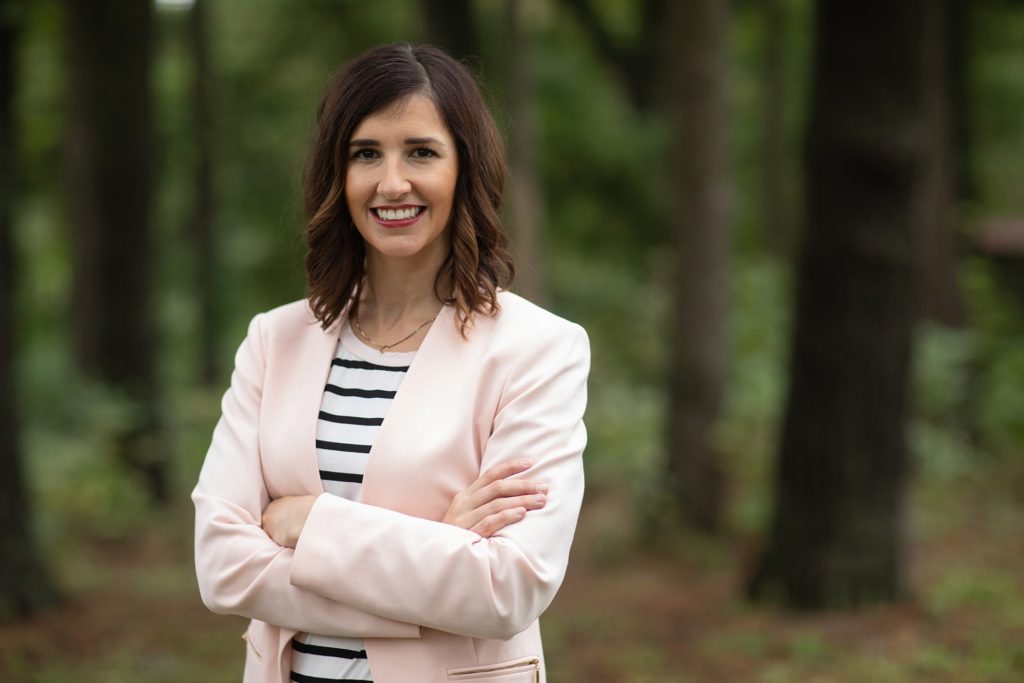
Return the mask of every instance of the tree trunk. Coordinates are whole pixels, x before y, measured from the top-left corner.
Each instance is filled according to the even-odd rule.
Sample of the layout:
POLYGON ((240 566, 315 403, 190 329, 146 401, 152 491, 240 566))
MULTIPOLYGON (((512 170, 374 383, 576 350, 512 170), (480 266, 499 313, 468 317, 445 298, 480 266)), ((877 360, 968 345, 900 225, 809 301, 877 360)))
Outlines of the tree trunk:
POLYGON ((521 0, 505 0, 505 30, 506 98, 510 122, 510 166, 512 184, 510 209, 511 219, 510 223, 512 243, 517 257, 517 290, 531 300, 542 304, 545 299, 543 252, 541 245, 545 212, 545 204, 538 174, 537 151, 537 123, 529 43, 523 34, 521 0))
POLYGON ((427 41, 446 50, 460 60, 480 56, 480 47, 477 36, 471 0, 421 0, 420 6, 426 29, 426 37, 427 41))
POLYGON ((671 4, 668 13, 668 70, 665 81, 669 119, 675 125, 675 137, 668 156, 669 174, 674 200, 671 216, 678 270, 674 291, 668 425, 668 473, 672 491, 684 516, 699 528, 713 531, 718 523, 722 482, 713 441, 713 426, 719 416, 726 373, 727 342, 726 333, 729 240, 728 221, 729 186, 727 168, 725 87, 727 67, 727 0, 696 0, 671 4))
POLYGON ((907 471, 905 436, 912 325, 915 316, 913 232, 915 197, 923 172, 922 15, 927 11, 922 0, 892 3, 875 0, 822 0, 817 3, 815 60, 806 153, 807 195, 806 237, 800 261, 790 387, 777 473, 776 512, 768 543, 748 589, 753 598, 776 599, 798 608, 816 609, 898 599, 904 592, 903 506, 907 471))
POLYGON ((641 27, 637 41, 625 46, 606 29, 591 0, 561 0, 593 42, 596 51, 618 73, 635 107, 644 113, 657 105, 663 107, 675 134, 664 159, 673 196, 671 214, 677 269, 672 295, 666 448, 667 485, 685 521, 708 532, 718 527, 722 493, 722 477, 713 441, 713 427, 721 412, 726 374, 727 347, 726 330, 729 250, 728 207, 730 201, 727 163, 725 87, 727 72, 728 0, 696 0, 684 2, 644 0, 641 27))
POLYGON ((72 316, 77 363, 84 373, 114 386, 139 407, 135 426, 120 439, 120 455, 143 476, 145 485, 158 501, 169 497, 164 450, 156 437, 158 412, 154 348, 150 207, 151 201, 151 110, 150 71, 152 36, 152 3, 129 0, 68 0, 69 83, 68 156, 69 203, 74 234, 74 283, 72 316))
POLYGON ((762 189, 762 236, 765 245, 770 252, 783 257, 790 255, 796 235, 788 215, 787 192, 787 156, 785 111, 787 91, 786 86, 785 52, 787 45, 785 32, 786 26, 786 10, 784 0, 765 0, 760 8, 763 14, 764 28, 763 59, 761 71, 762 77, 762 107, 763 117, 761 125, 762 189))
POLYGON ((221 380, 220 376, 216 341, 219 321, 215 297, 216 245, 214 230, 213 152, 214 132, 211 74, 209 59, 207 19, 207 0, 195 0, 189 13, 187 29, 188 41, 193 67, 192 100, 196 158, 194 182, 194 204, 191 222, 187 231, 193 256, 193 288, 198 307, 198 332, 200 379, 206 386, 212 386, 221 380))
POLYGON ((14 346, 16 278, 13 269, 15 265, 12 225, 14 192, 15 144, 13 103, 15 90, 15 47, 18 17, 25 7, 11 0, 0 0, 0 621, 26 616, 55 601, 56 593, 39 559, 32 539, 30 509, 21 460, 18 433, 17 402, 15 397, 14 346))
POLYGON ((966 312, 958 280, 955 238, 956 214, 954 201, 956 152, 954 142, 950 60, 950 38, 955 29, 950 22, 955 18, 951 0, 943 0, 924 14, 924 56, 923 96, 925 100, 927 145, 922 184, 918 199, 915 242, 919 245, 917 283, 919 316, 952 327, 965 325, 966 312))
POLYGON ((977 199, 976 185, 971 167, 972 163, 971 152, 972 143, 970 114, 971 92, 971 57, 973 45, 973 0, 943 0, 948 40, 947 61, 948 85, 947 92, 951 121, 950 125, 952 138, 952 179, 955 200, 968 201, 977 199))
POLYGON ((666 0, 643 0, 641 13, 642 23, 636 39, 625 46, 606 27, 591 0, 562 0, 562 5, 572 14, 575 21, 589 36, 594 47, 607 64, 618 72, 622 84, 634 107, 639 111, 649 111, 658 106, 663 94, 660 89, 664 78, 665 46, 657 38, 665 32, 666 18, 672 4, 666 0))

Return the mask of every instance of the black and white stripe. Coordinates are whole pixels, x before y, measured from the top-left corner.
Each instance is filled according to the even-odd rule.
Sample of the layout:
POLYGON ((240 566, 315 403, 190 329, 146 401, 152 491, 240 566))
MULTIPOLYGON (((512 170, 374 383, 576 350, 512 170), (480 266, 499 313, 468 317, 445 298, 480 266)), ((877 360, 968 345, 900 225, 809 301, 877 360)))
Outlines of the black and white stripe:
POLYGON ((292 642, 292 661, 290 679, 299 683, 312 683, 348 681, 373 681, 366 653, 361 640, 303 634, 297 634, 292 642))
POLYGON ((322 401, 317 427, 316 444, 321 478, 326 492, 357 500, 370 450, 387 411, 406 373, 412 354, 381 353, 363 344, 346 327, 330 370, 322 401))
MULTIPOLYGON (((414 353, 381 353, 364 344, 345 325, 324 391, 316 432, 316 447, 321 480, 326 492, 354 500, 360 499, 362 481, 371 449, 380 427, 413 357, 414 353)), ((336 683, 350 681, 373 681, 363 642, 359 639, 300 633, 292 641, 291 680, 300 683, 336 683)))

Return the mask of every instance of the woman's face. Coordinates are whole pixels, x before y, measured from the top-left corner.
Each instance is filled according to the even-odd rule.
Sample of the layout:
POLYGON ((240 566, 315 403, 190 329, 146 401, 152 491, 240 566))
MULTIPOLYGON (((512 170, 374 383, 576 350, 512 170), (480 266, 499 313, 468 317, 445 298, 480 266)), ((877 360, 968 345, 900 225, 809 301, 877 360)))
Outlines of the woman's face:
POLYGON ((377 259, 417 259, 440 267, 448 254, 450 240, 448 235, 458 171, 457 153, 454 141, 440 118, 432 100, 422 95, 412 95, 362 120, 354 131, 349 144, 345 191, 347 206, 354 223, 364 240, 371 264, 377 259))

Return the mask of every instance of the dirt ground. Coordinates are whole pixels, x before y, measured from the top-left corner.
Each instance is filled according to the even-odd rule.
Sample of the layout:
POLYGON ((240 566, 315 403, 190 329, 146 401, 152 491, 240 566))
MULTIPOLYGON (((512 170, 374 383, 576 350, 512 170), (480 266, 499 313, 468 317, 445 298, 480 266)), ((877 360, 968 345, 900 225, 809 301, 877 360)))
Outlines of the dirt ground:
MULTIPOLYGON (((633 524, 619 502, 599 496, 586 502, 566 583, 542 621, 551 683, 807 682, 890 682, 1010 683, 1024 679, 1024 500, 1011 492, 997 495, 978 483, 961 485, 948 500, 941 493, 915 501, 910 569, 916 597, 902 604, 839 614, 803 615, 747 605, 738 599, 745 565, 752 552, 751 540, 678 538, 652 549, 632 542, 633 524)), ((190 510, 177 510, 161 524, 117 541, 84 539, 55 568, 67 597, 61 606, 30 620, 0 627, 0 680, 5 683, 239 681, 245 620, 209 614, 198 599, 192 572, 190 510)))

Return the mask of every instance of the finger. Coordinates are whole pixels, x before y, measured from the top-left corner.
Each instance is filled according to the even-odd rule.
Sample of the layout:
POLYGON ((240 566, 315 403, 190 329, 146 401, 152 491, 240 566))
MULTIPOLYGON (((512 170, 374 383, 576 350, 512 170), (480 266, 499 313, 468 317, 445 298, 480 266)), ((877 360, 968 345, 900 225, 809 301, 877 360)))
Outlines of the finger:
POLYGON ((528 510, 540 509, 546 505, 547 499, 545 495, 541 494, 532 494, 514 497, 498 498, 479 509, 482 511, 482 518, 497 514, 505 510, 520 508, 521 507, 528 510))
POLYGON ((483 538, 488 538, 502 529, 523 519, 528 511, 524 508, 518 507, 499 512, 499 513, 487 516, 471 529, 473 531, 483 538))
POLYGON ((521 479, 510 479, 506 478, 492 483, 480 490, 468 496, 468 501, 476 507, 481 507, 493 501, 505 498, 511 498, 531 494, 547 492, 547 486, 543 482, 521 479))
POLYGON ((525 471, 534 465, 530 459, 523 459, 504 462, 493 467, 483 473, 467 488, 466 492, 471 494, 476 492, 497 481, 502 480, 525 471))
POLYGON ((472 529, 489 519, 501 519, 504 513, 520 509, 527 510, 535 510, 544 507, 547 501, 546 496, 539 494, 529 495, 505 498, 499 498, 483 506, 472 510, 466 513, 460 526, 472 529))
POLYGON ((532 467, 533 463, 529 460, 517 460, 498 464, 483 473, 467 488, 466 493, 473 494, 488 486, 523 472, 532 467))

